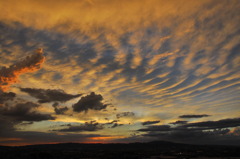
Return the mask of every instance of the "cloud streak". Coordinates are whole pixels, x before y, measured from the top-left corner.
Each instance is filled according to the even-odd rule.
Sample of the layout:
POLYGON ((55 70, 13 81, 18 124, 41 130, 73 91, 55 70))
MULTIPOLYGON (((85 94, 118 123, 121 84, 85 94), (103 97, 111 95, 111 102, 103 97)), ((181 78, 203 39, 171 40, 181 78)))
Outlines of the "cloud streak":
POLYGON ((146 121, 141 123, 143 124, 141 125, 150 125, 159 123, 161 121, 146 121))
POLYGON ((210 116, 211 115, 203 114, 201 115, 182 115, 178 117, 180 118, 201 118, 210 116))

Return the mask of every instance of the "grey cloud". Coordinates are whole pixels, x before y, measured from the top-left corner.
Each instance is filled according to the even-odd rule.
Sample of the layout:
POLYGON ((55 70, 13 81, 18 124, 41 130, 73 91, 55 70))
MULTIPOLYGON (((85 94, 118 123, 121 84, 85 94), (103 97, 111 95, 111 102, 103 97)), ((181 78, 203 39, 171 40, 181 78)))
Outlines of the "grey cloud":
POLYGON ((180 118, 201 118, 210 116, 211 115, 203 114, 201 115, 182 115, 178 117, 180 118))
POLYGON ((53 131, 68 132, 74 132, 89 131, 95 131, 103 129, 103 125, 98 123, 99 122, 93 121, 89 121, 91 122, 85 122, 87 123, 77 126, 72 126, 72 125, 67 128, 57 130, 53 130, 53 131))
POLYGON ((68 107, 62 107, 58 105, 59 104, 55 102, 52 106, 54 107, 54 110, 56 114, 60 115, 61 114, 65 114, 65 112, 69 110, 68 107))
POLYGON ((118 127, 124 125, 122 124, 115 123, 110 127, 113 128, 118 127))
POLYGON ((63 114, 69 109, 67 107, 57 108, 56 106, 54 109, 55 113, 59 115, 59 114, 63 114))
POLYGON ((21 91, 25 92, 34 97, 37 98, 39 103, 56 102, 65 102, 67 101, 81 96, 83 94, 79 94, 75 95, 65 93, 63 90, 49 89, 43 89, 27 88, 20 88, 21 91))
POLYGON ((133 112, 124 112, 116 114, 117 119, 118 118, 127 117, 131 117, 135 115, 133 112))
POLYGON ((156 126, 149 126, 146 128, 140 129, 137 131, 168 131, 172 130, 170 126, 168 125, 158 125, 156 126))
POLYGON ((188 121, 183 121, 179 120, 171 123, 169 124, 175 124, 173 125, 180 124, 187 124, 188 121))
POLYGON ((101 110, 105 109, 108 105, 109 104, 105 104, 102 102, 103 98, 102 95, 98 94, 96 94, 93 92, 89 95, 87 95, 83 97, 81 97, 81 99, 76 103, 72 106, 74 111, 77 112, 83 112, 83 111, 87 112, 89 109, 94 110, 101 110))
POLYGON ((124 125, 125 124, 118 124, 119 120, 113 120, 110 122, 108 122, 102 125, 112 125, 108 128, 113 128, 124 125))
POLYGON ((146 122, 142 122, 142 125, 150 125, 155 124, 161 122, 159 121, 144 121, 146 122))

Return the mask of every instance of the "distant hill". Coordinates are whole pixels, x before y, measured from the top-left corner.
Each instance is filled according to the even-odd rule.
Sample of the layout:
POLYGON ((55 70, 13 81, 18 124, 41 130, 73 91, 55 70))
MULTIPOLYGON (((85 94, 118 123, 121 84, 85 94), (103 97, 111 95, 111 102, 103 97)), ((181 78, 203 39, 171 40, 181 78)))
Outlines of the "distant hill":
POLYGON ((102 158, 106 159, 111 158, 150 158, 155 156, 157 158, 166 158, 170 156, 172 158, 184 158, 207 157, 235 157, 240 158, 240 146, 230 146, 198 145, 192 145, 186 144, 176 143, 165 141, 153 141, 146 143, 130 143, 126 144, 122 143, 102 144, 101 143, 97 144, 73 143, 46 144, 39 145, 17 146, 16 147, 0 146, 0 156, 2 156, 6 159, 14 158, 23 159, 33 158, 36 159, 43 159, 47 158, 52 159, 61 159, 96 158, 102 158))

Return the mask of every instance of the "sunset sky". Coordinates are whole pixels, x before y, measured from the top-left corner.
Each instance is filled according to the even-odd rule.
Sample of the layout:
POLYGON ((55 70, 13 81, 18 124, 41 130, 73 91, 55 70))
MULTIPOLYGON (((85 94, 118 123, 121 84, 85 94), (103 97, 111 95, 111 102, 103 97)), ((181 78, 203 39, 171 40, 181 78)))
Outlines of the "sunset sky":
POLYGON ((0 6, 0 145, 20 145, 71 142, 96 143, 116 143, 145 142, 157 140, 196 144, 240 144, 240 0, 111 0, 1 0, 0 6))

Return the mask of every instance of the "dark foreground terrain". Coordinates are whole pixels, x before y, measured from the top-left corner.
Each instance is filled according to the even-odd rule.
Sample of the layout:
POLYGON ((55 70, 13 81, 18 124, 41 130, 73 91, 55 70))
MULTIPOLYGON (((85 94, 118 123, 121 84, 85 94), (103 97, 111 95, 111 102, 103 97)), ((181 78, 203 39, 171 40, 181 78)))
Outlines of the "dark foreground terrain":
POLYGON ((240 146, 220 146, 192 145, 172 143, 170 142, 156 141, 158 142, 142 143, 120 144, 87 144, 69 143, 61 144, 39 145, 24 146, 16 147, 12 147, 0 146, 0 158, 5 159, 67 159, 90 158, 105 158, 103 159, 112 158, 165 158, 176 158, 181 159, 196 158, 200 158, 204 159, 209 158, 215 159, 217 158, 236 159, 240 159, 240 146))

